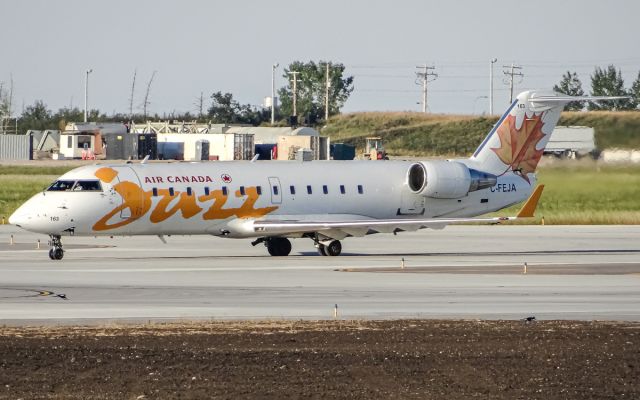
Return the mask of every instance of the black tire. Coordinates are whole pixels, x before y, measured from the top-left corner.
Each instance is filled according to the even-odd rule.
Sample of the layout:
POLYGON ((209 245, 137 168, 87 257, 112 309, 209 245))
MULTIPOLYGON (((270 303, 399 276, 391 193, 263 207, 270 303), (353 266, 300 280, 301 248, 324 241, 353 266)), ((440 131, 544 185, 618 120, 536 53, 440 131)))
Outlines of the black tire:
POLYGON ((268 239, 267 244, 267 250, 271 256, 288 256, 290 253, 292 248, 291 243, 287 238, 280 238, 277 237, 268 239))
POLYGON ((49 258, 52 260, 56 259, 54 257, 54 250, 52 247, 49 251, 49 258))
POLYGON ((53 259, 57 260, 61 260, 63 258, 64 254, 64 252, 62 248, 56 248, 54 249, 53 250, 53 259))
POLYGON ((328 256, 339 256, 341 253, 342 247, 340 241, 336 240, 335 240, 331 242, 325 247, 325 251, 328 256))
POLYGON ((318 254, 322 256, 327 256, 326 250, 326 246, 322 245, 323 244, 318 244, 317 247, 318 254))

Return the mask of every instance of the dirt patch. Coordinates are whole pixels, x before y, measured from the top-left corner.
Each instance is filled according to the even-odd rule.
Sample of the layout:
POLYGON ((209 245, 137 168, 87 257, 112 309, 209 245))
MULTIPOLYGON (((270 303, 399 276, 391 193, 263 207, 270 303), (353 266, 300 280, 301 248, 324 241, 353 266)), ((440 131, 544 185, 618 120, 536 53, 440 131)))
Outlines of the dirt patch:
POLYGON ((499 399, 640 398, 640 325, 629 323, 545 321, 528 323, 521 321, 458 321, 402 320, 398 321, 296 321, 226 322, 89 327, 0 328, 0 398, 69 399, 219 398, 224 399, 255 398, 432 399, 494 398, 499 399))

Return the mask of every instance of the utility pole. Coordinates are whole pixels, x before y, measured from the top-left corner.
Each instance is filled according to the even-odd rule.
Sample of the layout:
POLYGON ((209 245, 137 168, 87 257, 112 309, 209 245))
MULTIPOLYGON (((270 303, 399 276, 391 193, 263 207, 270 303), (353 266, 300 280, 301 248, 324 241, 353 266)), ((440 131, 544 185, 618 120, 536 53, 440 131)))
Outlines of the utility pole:
POLYGON ((297 75, 301 72, 295 71, 290 71, 289 74, 292 75, 293 89, 292 87, 293 93, 293 116, 297 116, 297 80, 298 82, 297 75))
POLYGON ((88 104, 88 83, 89 75, 94 70, 90 69, 86 69, 85 83, 85 87, 84 116, 84 120, 85 124, 87 122, 88 104))
POLYGON ((421 66, 416 66, 416 68, 421 69, 421 72, 416 72, 416 84, 421 85, 422 87, 422 112, 427 114, 427 98, 428 82, 432 82, 438 77, 437 73, 431 71, 435 70, 435 67, 432 66, 430 67, 425 64, 421 66))
POLYGON ((521 71, 523 66, 518 66, 513 63, 509 66, 503 66, 503 68, 509 68, 503 72, 507 78, 510 89, 510 99, 509 104, 513 103, 514 76, 520 77, 520 83, 524 75, 522 72, 515 72, 515 70, 521 71))
POLYGON ((326 72, 325 93, 325 122, 328 120, 329 116, 329 95, 330 81, 329 77, 330 69, 330 63, 326 62, 326 72))
POLYGON ((493 115, 493 96, 494 90, 493 83, 494 85, 493 72, 493 64, 497 62, 497 58, 492 58, 490 61, 490 80, 489 101, 489 115, 493 115))
POLYGON ((272 69, 271 90, 271 125, 274 125, 275 121, 275 73, 276 69, 279 65, 279 63, 275 62, 277 63, 272 64, 272 69))

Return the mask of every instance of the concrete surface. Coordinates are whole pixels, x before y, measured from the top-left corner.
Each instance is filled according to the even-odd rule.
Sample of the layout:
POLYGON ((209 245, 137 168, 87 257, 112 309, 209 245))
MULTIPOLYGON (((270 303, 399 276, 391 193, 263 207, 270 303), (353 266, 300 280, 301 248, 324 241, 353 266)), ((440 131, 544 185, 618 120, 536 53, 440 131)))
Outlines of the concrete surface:
POLYGON ((451 226, 442 231, 423 230, 419 232, 345 239, 341 257, 320 257, 309 239, 294 240, 292 256, 271 258, 262 245, 252 247, 249 240, 220 239, 208 236, 170 237, 166 246, 156 237, 94 238, 63 238, 66 254, 62 261, 49 261, 46 236, 32 234, 11 226, 0 226, 0 320, 5 324, 48 324, 167 319, 207 319, 282 318, 301 319, 333 318, 336 303, 339 318, 455 318, 518 319, 533 315, 540 319, 595 319, 640 321, 640 226, 451 226), (524 275, 522 266, 526 261, 529 270, 524 275), (35 250, 38 238, 42 249, 35 250), (405 269, 399 270, 404 257, 405 269), (9 245, 11 234, 15 245, 9 245))

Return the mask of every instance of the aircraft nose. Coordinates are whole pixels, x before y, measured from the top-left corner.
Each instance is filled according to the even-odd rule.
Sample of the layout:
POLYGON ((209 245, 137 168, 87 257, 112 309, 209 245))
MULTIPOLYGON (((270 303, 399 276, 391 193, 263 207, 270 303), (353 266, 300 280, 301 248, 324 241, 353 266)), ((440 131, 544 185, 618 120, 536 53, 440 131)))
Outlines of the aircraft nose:
POLYGON ((9 218, 8 222, 12 225, 19 226, 19 227, 25 224, 27 217, 24 213, 14 212, 9 218))

